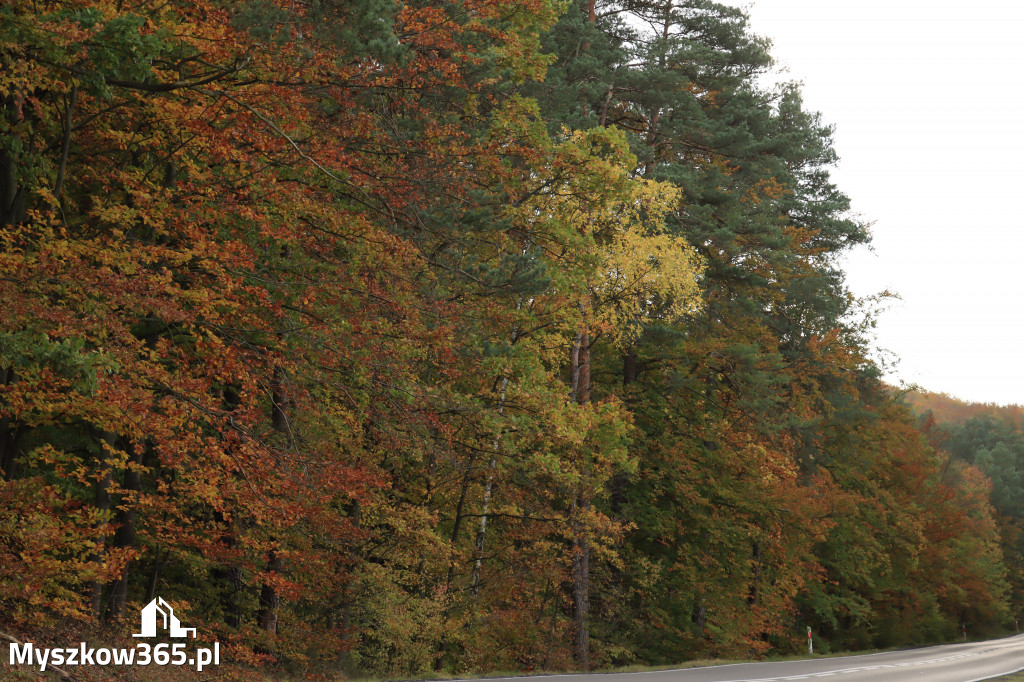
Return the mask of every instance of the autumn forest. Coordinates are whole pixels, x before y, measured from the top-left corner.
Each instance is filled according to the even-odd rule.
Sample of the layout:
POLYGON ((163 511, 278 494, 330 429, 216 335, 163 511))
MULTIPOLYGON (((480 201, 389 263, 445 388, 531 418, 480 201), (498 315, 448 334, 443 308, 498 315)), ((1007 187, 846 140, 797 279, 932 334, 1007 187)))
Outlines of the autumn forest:
POLYGON ((945 418, 881 382, 871 329, 878 302, 849 295, 839 258, 871 236, 829 174, 836 160, 826 116, 805 109, 797 84, 763 85, 772 65, 769 40, 751 33, 742 10, 702 0, 3 0, 0 23, 0 631, 28 638, 71 626, 130 638, 142 606, 159 595, 236 665, 382 677, 440 673, 587 669, 797 652, 811 627, 821 652, 905 645, 1006 632, 1024 601, 1024 446, 1020 413, 945 418))

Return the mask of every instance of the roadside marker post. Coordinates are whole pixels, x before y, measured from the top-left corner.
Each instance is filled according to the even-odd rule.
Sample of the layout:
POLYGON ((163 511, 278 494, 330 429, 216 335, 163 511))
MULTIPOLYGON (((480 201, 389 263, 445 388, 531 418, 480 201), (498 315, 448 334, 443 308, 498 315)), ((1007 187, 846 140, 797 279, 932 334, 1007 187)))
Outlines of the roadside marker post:
POLYGON ((814 651, 813 650, 813 640, 812 631, 810 626, 808 626, 807 629, 808 653, 813 655, 814 651))

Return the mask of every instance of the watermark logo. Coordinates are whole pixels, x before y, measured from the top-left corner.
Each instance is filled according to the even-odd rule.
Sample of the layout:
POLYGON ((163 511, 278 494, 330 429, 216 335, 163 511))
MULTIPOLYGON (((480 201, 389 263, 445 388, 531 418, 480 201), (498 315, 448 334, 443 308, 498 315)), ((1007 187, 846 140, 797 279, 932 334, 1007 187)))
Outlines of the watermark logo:
MULTIPOLYGON (((172 665, 193 667, 199 672, 211 665, 220 665, 219 641, 212 648, 196 647, 189 651, 185 642, 151 644, 145 641, 128 648, 94 648, 81 641, 78 646, 65 648, 37 647, 30 643, 10 643, 9 660, 10 666, 21 665, 38 666, 42 673, 48 668, 60 670, 58 666, 107 665, 124 666, 172 665)), ((141 609, 141 632, 132 635, 136 638, 153 638, 165 633, 168 637, 181 639, 196 638, 197 628, 185 628, 175 615, 173 608, 163 599, 158 597, 141 609)))
POLYGON ((187 638, 190 632, 194 639, 196 635, 196 628, 183 628, 178 618, 174 614, 173 609, 162 597, 157 597, 141 610, 141 633, 133 634, 134 638, 145 637, 157 637, 158 615, 162 617, 163 629, 168 631, 170 637, 177 638, 187 638))

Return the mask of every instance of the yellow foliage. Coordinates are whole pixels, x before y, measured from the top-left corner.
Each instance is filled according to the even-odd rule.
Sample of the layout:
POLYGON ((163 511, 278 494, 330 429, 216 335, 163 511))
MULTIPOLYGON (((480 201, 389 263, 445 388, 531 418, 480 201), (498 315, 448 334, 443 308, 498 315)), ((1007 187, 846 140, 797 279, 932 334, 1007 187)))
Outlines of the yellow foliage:
POLYGON ((633 183, 633 198, 625 217, 605 244, 600 247, 601 265, 592 284, 591 304, 594 310, 595 323, 602 327, 617 346, 627 346, 638 339, 646 323, 655 319, 670 320, 695 311, 700 307, 699 277, 703 269, 700 257, 684 239, 664 232, 662 226, 665 216, 678 202, 677 189, 666 184, 640 180, 633 183))
POLYGON ((548 216, 565 224, 577 238, 567 246, 581 273, 576 296, 582 320, 568 321, 570 328, 578 329, 580 323, 605 336, 620 348, 638 341, 645 325, 655 320, 673 320, 700 308, 699 280, 704 266, 698 254, 683 238, 669 234, 664 225, 669 214, 680 209, 681 197, 679 189, 671 184, 629 177, 636 164, 621 133, 603 129, 571 133, 557 152, 562 164, 576 166, 577 170, 551 192, 546 207, 548 216))

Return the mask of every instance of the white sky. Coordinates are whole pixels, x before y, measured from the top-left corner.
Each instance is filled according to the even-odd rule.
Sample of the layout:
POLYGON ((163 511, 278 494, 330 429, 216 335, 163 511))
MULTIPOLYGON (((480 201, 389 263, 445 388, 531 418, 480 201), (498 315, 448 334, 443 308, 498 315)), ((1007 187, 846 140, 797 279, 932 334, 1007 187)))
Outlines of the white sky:
POLYGON ((1017 204, 1024 195, 1024 52, 1024 3, 983 1, 970 3, 914 0, 757 0, 753 3, 721 0, 748 10, 752 32, 771 38, 778 67, 789 69, 787 80, 802 81, 806 106, 822 112, 824 122, 836 124, 835 146, 841 159, 833 178, 852 200, 854 211, 873 223, 874 252, 855 252, 847 261, 848 284, 860 297, 888 289, 902 296, 879 320, 877 345, 895 353, 900 360, 888 381, 902 381, 976 402, 1024 403, 1024 328, 1019 301, 1024 279, 1024 221, 1017 204))

